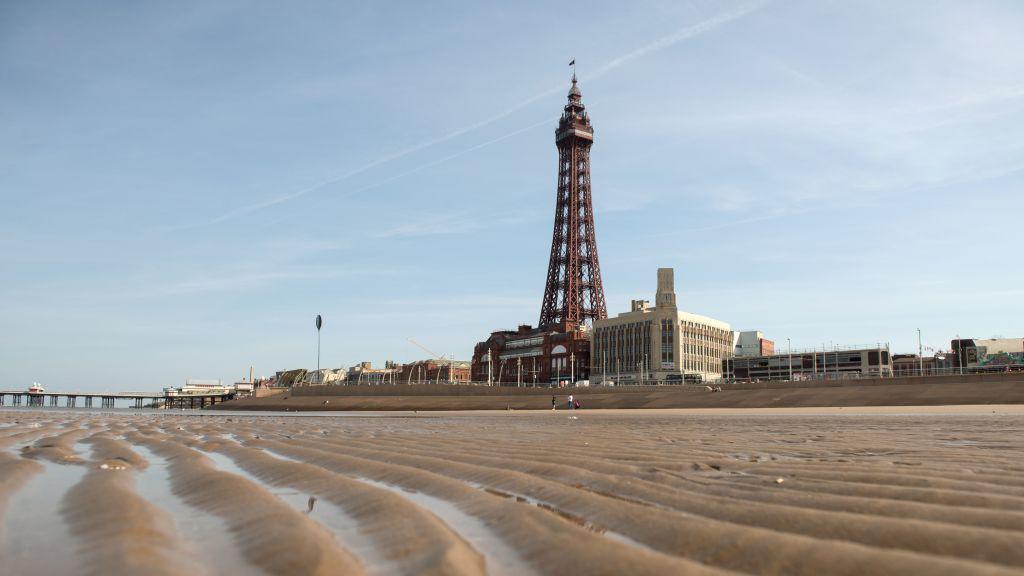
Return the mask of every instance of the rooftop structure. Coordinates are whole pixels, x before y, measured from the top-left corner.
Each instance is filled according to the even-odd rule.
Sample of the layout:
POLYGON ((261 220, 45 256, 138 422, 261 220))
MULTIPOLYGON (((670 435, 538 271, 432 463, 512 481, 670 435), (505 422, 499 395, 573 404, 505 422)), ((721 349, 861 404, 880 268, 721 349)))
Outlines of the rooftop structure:
POLYGON ((739 357, 753 357, 770 355, 774 353, 774 342, 765 338, 763 333, 759 331, 741 331, 737 332, 733 332, 734 350, 734 356, 739 357))

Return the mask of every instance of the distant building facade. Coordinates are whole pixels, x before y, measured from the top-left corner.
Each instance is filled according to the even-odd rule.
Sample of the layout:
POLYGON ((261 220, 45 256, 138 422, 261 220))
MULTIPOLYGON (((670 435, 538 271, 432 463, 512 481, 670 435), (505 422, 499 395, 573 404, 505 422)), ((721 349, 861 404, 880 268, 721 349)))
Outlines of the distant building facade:
POLYGON ((748 357, 769 356, 774 354, 774 342, 765 338, 763 334, 759 331, 740 331, 738 332, 733 332, 734 338, 734 348, 733 355, 737 357, 748 357))
POLYGON ((396 376, 400 370, 400 366, 393 362, 387 361, 384 368, 373 368, 372 362, 364 361, 356 365, 349 368, 343 383, 348 384, 388 384, 396 382, 396 376))
POLYGON ((894 376, 932 375, 944 372, 944 366, 940 359, 933 356, 928 356, 920 357, 916 354, 894 354, 892 357, 892 366, 894 376))
POLYGON ((466 383, 470 381, 471 373, 471 363, 467 361, 454 361, 429 359, 421 360, 401 365, 398 373, 395 379, 395 383, 406 384, 452 383, 466 383))
POLYGON ((795 351, 791 354, 776 354, 758 357, 736 357, 726 359, 723 364, 723 372, 727 378, 739 380, 788 380, 791 373, 794 380, 847 378, 869 376, 893 376, 893 366, 888 347, 879 347, 872 348, 862 347, 819 351, 795 351))
POLYGON ((956 339, 951 341, 952 364, 954 368, 961 368, 965 370, 974 372, 985 371, 1019 371, 1024 370, 1024 338, 994 338, 990 339, 956 339))
POLYGON ((618 385, 662 382, 707 381, 720 379, 723 359, 731 355, 733 343, 732 332, 728 324, 706 316, 680 311, 677 306, 674 285, 674 271, 670 268, 660 268, 657 275, 657 291, 653 308, 644 300, 632 300, 630 311, 616 316, 594 321, 591 348, 591 381, 596 384, 613 382, 618 385))
POLYGON ((488 382, 504 385, 563 385, 590 378, 589 357, 590 352, 589 333, 586 326, 570 326, 566 322, 534 329, 529 325, 520 325, 517 330, 496 331, 486 340, 475 345, 472 363, 472 380, 480 382, 488 382))

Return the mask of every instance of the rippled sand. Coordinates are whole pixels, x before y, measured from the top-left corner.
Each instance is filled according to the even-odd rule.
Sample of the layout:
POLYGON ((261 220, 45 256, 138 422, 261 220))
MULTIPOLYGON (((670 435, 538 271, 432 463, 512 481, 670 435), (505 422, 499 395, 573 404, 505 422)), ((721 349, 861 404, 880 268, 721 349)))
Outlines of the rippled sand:
POLYGON ((1018 406, 920 411, 904 407, 867 413, 841 409, 800 412, 732 411, 728 413, 555 411, 448 414, 332 415, 101 413, 66 411, 0 411, 0 555, 3 574, 808 574, 1024 574, 1024 412, 1018 406))

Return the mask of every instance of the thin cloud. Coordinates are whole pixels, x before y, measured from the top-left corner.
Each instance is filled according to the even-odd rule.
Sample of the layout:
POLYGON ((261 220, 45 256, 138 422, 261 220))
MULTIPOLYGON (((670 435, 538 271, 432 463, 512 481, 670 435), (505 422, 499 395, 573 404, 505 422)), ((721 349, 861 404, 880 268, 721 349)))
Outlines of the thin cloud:
POLYGON ((217 292, 235 293, 246 290, 260 289, 273 284, 302 280, 316 280, 320 281, 383 276, 394 276, 399 274, 397 270, 386 268, 371 268, 365 269, 347 268, 300 268, 298 269, 265 272, 231 273, 199 277, 177 282, 149 287, 122 296, 149 297, 176 296, 217 292))
POLYGON ((766 0, 749 3, 693 25, 688 26, 623 55, 613 59, 600 67, 587 79, 596 79, 632 61, 647 55, 661 51, 682 42, 714 30, 725 24, 735 21, 763 8, 769 2, 766 0))
MULTIPOLYGON (((291 201, 330 185, 346 180, 380 166, 448 141, 487 126, 520 110, 535 102, 565 90, 564 86, 560 85, 545 90, 485 119, 381 157, 354 169, 326 179, 302 189, 256 203, 233 209, 204 223, 173 228, 178 229, 217 224, 233 218, 245 215, 291 201)), ((594 80, 634 60, 665 49, 708 32, 757 11, 769 2, 765 0, 747 4, 703 21, 680 29, 653 42, 615 58, 601 66, 592 74, 585 76, 583 80, 594 80)), ((471 147, 433 163, 427 164, 402 176, 447 161, 525 130, 521 129, 484 144, 471 147)), ((374 184, 360 190, 380 185, 374 184)), ((383 182, 397 179, 393 177, 383 182)))

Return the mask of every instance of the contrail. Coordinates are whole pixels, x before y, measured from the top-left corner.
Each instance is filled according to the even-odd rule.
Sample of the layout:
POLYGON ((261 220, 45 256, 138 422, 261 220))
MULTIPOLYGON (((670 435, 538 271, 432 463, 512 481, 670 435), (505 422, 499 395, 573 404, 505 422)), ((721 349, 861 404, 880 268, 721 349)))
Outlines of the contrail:
MULTIPOLYGON (((329 185, 346 180, 379 166, 442 143, 489 125, 514 113, 537 101, 564 90, 564 85, 560 85, 543 91, 483 120, 457 129, 444 135, 433 138, 376 159, 357 168, 326 179, 300 190, 229 211, 205 223, 211 225, 293 200, 329 185)), ((608 61, 594 72, 584 77, 584 80, 594 80, 635 59, 661 51, 674 45, 711 31, 723 25, 755 12, 767 4, 768 0, 749 3, 696 24, 685 27, 646 45, 608 61)), ((500 141, 540 125, 539 123, 514 131, 498 138, 479 144, 438 160, 420 166, 409 171, 352 191, 356 193, 369 189, 450 160, 470 152, 500 141)))
POLYGON ((469 153, 502 141, 527 131, 544 125, 548 125, 560 117, 554 116, 518 129, 514 131, 484 142, 475 145, 455 153, 418 166, 409 170, 389 177, 379 181, 341 194, 341 196, 348 196, 360 193, 408 176, 429 168, 449 161, 469 153))
POLYGON ((761 9, 767 4, 769 0, 761 0, 743 5, 731 11, 726 12, 696 24, 685 27, 621 56, 615 58, 601 66, 586 79, 596 79, 621 66, 631 61, 649 54, 661 51, 683 41, 688 40, 713 30, 723 25, 741 18, 761 9))
MULTIPOLYGON (((239 216, 250 213, 295 199, 328 185, 348 179, 375 167, 401 158, 452 139, 485 126, 510 115, 536 101, 562 90, 562 85, 529 98, 498 114, 487 119, 458 129, 442 136, 434 138, 374 160, 358 168, 324 180, 298 191, 232 210, 207 222, 211 225, 239 216)), ((524 129, 520 129, 501 137, 470 148, 442 159, 446 161, 520 133, 537 125, 532 125, 524 129)), ((441 162, 433 162, 403 174, 405 176, 441 162)), ((398 178, 392 177, 380 182, 357 190, 359 191, 385 183, 398 178)))

